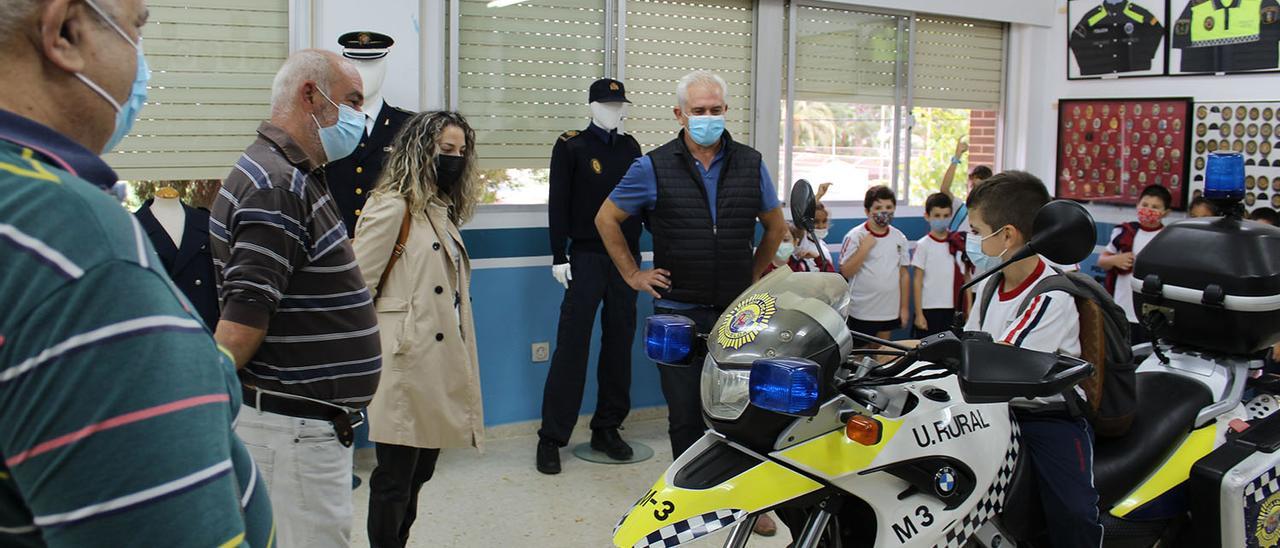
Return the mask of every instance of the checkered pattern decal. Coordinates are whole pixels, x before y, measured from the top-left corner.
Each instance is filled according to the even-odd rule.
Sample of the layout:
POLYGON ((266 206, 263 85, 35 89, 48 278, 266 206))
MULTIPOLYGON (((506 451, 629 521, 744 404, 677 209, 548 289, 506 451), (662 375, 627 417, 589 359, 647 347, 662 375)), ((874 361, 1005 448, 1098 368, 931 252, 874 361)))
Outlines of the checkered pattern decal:
POLYGON ((1248 504, 1259 504, 1275 493, 1280 492, 1280 469, 1272 468, 1250 482, 1244 489, 1244 495, 1248 504))
POLYGON ((970 536, 977 532, 985 523, 998 514, 1003 504, 1008 486, 1011 482, 1018 458, 1020 439, 1020 431, 1017 421, 1010 415, 1011 432, 1010 444, 1001 466, 991 487, 982 497, 972 511, 946 531, 944 542, 937 544, 934 548, 961 548, 970 536))
POLYGON ((662 528, 635 544, 635 548, 669 548, 686 543, 728 526, 740 520, 746 516, 746 512, 739 510, 718 510, 713 512, 694 517, 662 528))

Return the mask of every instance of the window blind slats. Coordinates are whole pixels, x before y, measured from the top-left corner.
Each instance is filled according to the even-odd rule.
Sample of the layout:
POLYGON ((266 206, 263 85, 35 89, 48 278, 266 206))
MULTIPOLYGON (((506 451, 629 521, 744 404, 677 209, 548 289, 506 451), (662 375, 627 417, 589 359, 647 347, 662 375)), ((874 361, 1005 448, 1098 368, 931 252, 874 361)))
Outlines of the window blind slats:
POLYGON ((905 52, 899 52, 898 27, 902 18, 898 16, 801 5, 797 10, 797 23, 791 27, 798 34, 796 40, 795 95, 796 101, 821 101, 875 104, 890 104, 894 103, 899 56, 905 57, 905 52))
POLYGON ((149 4, 149 25, 153 23, 160 25, 172 23, 206 25, 217 25, 254 28, 288 28, 287 1, 267 0, 255 3, 258 7, 236 7, 219 1, 209 0, 199 0, 185 3, 181 6, 166 6, 149 4), (267 9, 273 6, 285 6, 281 9, 267 9))
POLYGON ((917 19, 913 38, 915 47, 914 80, 914 103, 918 107, 963 108, 977 110, 997 109, 1001 103, 1002 79, 1004 64, 1004 25, 999 23, 952 18, 922 16, 917 19))
POLYGON ((225 177, 244 148, 253 140, 258 123, 269 116, 270 90, 272 79, 288 53, 288 0, 150 0, 150 20, 144 31, 144 47, 152 73, 146 104, 128 137, 104 159, 126 180, 171 180, 218 179, 225 177))
POLYGON ((478 142, 484 143, 481 161, 481 169, 516 168, 546 168, 555 140, 565 131, 584 128, 588 120, 587 91, 591 83, 604 76, 604 0, 572 0, 565 2, 536 0, 498 8, 489 8, 486 0, 461 0, 459 15, 459 107, 476 130, 478 142))
POLYGON ((674 0, 629 0, 626 4, 626 59, 625 76, 629 96, 635 104, 625 122, 626 131, 634 135, 646 151, 669 141, 679 129, 671 109, 676 105, 675 88, 679 79, 693 70, 709 70, 724 78, 728 86, 726 128, 738 142, 751 143, 751 98, 753 71, 753 2, 748 0, 679 1, 674 0))
POLYGON ((145 41, 148 51, 152 42, 158 40, 226 40, 229 35, 237 34, 244 35, 243 29, 253 29, 253 35, 245 38, 244 43, 271 44, 288 41, 288 27, 255 26, 251 27, 227 25, 175 23, 149 21, 144 30, 145 41))

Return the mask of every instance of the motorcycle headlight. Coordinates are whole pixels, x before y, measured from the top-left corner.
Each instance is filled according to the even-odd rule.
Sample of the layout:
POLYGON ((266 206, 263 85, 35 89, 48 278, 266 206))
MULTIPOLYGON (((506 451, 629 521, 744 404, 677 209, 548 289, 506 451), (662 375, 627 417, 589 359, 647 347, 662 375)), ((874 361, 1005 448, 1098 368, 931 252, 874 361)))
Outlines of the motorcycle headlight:
POLYGON ((749 388, 751 372, 750 368, 742 369, 723 369, 709 355, 704 362, 701 383, 702 399, 703 407, 707 414, 718 420, 731 421, 737 419, 745 410, 750 401, 750 393, 749 388))

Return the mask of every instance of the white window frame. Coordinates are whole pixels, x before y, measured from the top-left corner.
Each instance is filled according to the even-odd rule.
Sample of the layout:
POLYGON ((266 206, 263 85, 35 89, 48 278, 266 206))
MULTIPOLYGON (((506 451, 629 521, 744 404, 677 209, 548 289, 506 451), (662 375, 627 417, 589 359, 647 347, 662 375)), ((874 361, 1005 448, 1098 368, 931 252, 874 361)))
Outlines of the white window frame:
MULTIPOLYGON (((899 19, 898 38, 900 44, 905 38, 907 54, 905 60, 900 54, 897 59, 897 83, 895 91, 892 167, 893 171, 891 186, 899 200, 899 215, 910 216, 923 213, 923 204, 908 207, 911 186, 910 161, 912 148, 910 136, 914 128, 915 90, 915 33, 919 12, 867 7, 841 2, 814 0, 795 0, 785 3, 791 28, 786 34, 787 48, 786 103, 778 123, 791 121, 795 100, 794 87, 798 33, 793 32, 800 6, 852 11, 868 12, 903 18, 899 19)), ((1003 44, 1004 48, 1000 103, 997 108, 995 171, 1001 170, 1005 113, 1010 62, 1009 57, 1010 30, 1006 24, 1003 44)), ((784 157, 783 165, 777 166, 777 183, 786 205, 793 182, 793 123, 786 123, 783 137, 784 157)), ((833 200, 827 203, 834 208, 833 215, 859 217, 865 215, 862 200, 833 200), (856 210, 856 214, 844 215, 856 210)), ((786 0, 759 0, 760 3, 782 2, 786 0)), ((758 84, 757 93, 762 89, 758 84)))
MULTIPOLYGON (((779 81, 794 81, 796 32, 784 32, 781 23, 784 13, 794 22, 798 5, 881 13, 907 18, 910 23, 905 35, 908 39, 908 58, 904 61, 909 69, 914 52, 914 40, 910 40, 918 11, 893 10, 868 4, 830 0, 756 0, 754 10, 755 22, 752 132, 751 145, 770 144, 764 158, 786 205, 792 183, 791 161, 793 137, 790 123, 780 130, 794 109, 794 93, 790 85, 784 98, 779 81), (773 143, 782 143, 786 149, 782 162, 773 152, 773 143), (784 42, 788 59, 783 60, 784 42)), ((459 0, 419 0, 421 17, 419 90, 423 109, 456 109, 459 35, 459 0)), ((901 159, 910 157, 910 139, 901 142, 911 129, 911 115, 914 83, 912 70, 900 71, 900 92, 909 95, 901 102, 895 121, 894 189, 899 196, 905 196, 909 190, 910 165, 901 166, 901 159)), ((478 209, 477 228, 546 226, 547 204, 486 204, 478 209), (540 224, 532 222, 540 215, 540 224)), ((606 74, 621 80, 626 80, 626 0, 608 0, 606 4, 606 74)), ((290 0, 290 49, 315 47, 313 30, 320 6, 318 0, 290 0)), ((1010 154, 1005 149, 1011 79, 1011 27, 1006 27, 1002 96, 997 112, 995 169, 999 170, 1010 154)), ((861 200, 828 202, 839 218, 864 216, 861 200)), ((922 207, 899 207, 900 215, 916 215, 922 212, 922 207)))

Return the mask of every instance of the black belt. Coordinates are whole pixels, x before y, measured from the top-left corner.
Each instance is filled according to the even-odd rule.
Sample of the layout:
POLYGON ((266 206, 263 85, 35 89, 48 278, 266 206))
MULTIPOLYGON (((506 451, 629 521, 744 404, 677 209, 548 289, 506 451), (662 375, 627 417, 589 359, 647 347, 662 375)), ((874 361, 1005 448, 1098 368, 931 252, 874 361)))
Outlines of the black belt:
POLYGON ((283 397, 261 392, 252 386, 242 385, 243 404, 261 411, 297 418, 320 420, 332 423, 338 440, 344 447, 351 447, 354 441, 354 428, 365 422, 364 409, 348 412, 341 408, 305 400, 283 397))

